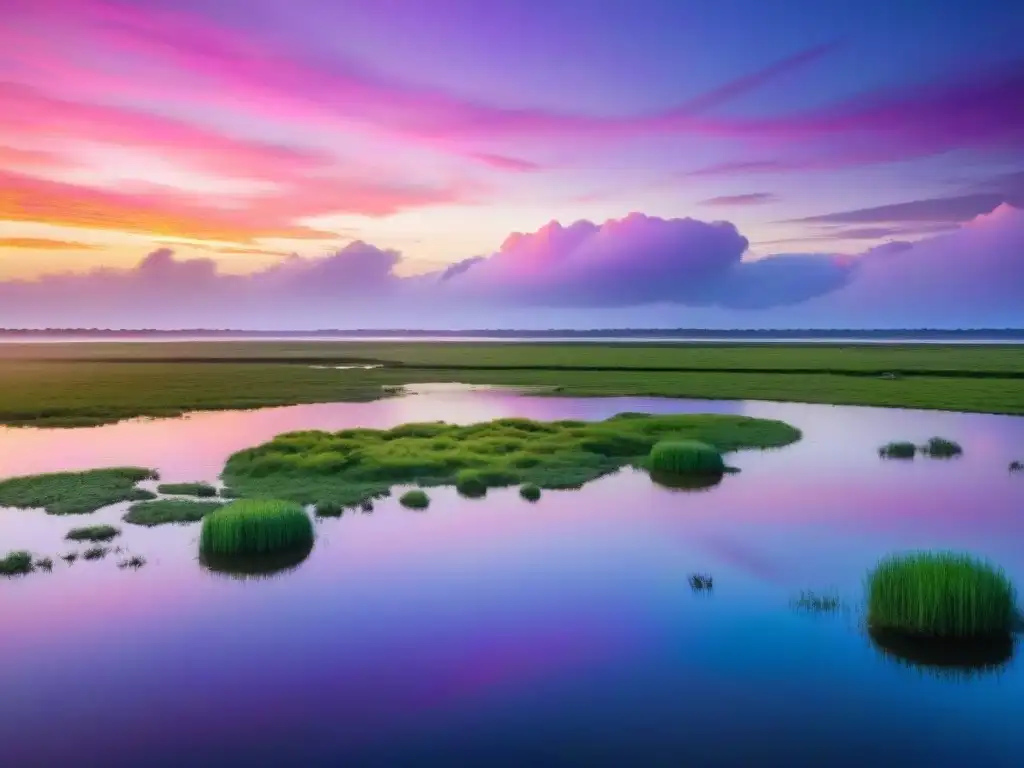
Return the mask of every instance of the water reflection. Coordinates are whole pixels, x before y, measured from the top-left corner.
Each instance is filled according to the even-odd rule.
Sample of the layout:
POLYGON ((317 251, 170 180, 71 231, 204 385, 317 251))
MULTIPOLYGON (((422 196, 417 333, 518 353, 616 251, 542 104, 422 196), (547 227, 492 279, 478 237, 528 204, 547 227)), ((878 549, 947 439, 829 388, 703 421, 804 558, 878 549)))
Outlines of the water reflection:
POLYGON ((722 482, 724 474, 685 474, 671 473, 652 469, 649 474, 651 481, 656 485, 672 492, 706 492, 717 486, 722 482))
POLYGON ((1009 633, 1001 633, 983 638, 966 640, 926 638, 912 636, 902 633, 869 628, 868 632, 872 645, 884 658, 910 668, 945 679, 964 680, 986 674, 997 673, 1005 669, 1013 659, 1016 647, 1015 638, 1009 633))
POLYGON ((278 552, 255 555, 223 555, 200 552, 199 562, 206 571, 236 580, 257 580, 274 578, 296 570, 311 555, 314 545, 311 541, 307 547, 278 552))

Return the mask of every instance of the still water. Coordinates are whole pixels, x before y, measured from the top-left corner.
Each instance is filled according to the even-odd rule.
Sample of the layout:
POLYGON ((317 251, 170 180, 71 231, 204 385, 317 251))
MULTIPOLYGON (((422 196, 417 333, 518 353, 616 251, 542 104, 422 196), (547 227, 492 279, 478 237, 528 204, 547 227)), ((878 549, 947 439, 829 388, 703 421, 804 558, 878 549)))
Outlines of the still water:
MULTIPOLYGON (((149 560, 140 571, 118 570, 114 556, 0 582, 0 748, 4 765, 614 765, 841 765, 1020 766, 1024 749, 1024 666, 1019 653, 996 671, 946 675, 883 655, 861 628, 862 577, 882 554, 911 548, 955 548, 991 558, 1024 585, 1024 475, 1008 475, 1008 462, 1024 458, 1024 418, 811 405, 626 398, 560 399, 441 387, 369 404, 327 404, 210 414, 72 430, 0 430, 0 476, 123 464, 157 467, 166 481, 215 480, 228 454, 294 428, 389 427, 412 420, 478 421, 501 417, 602 419, 621 411, 738 413, 786 420, 805 431, 802 442, 778 451, 739 453, 729 461, 743 470, 707 492, 671 492, 630 470, 527 505, 512 488, 473 502, 436 488, 428 512, 407 511, 389 498, 372 513, 318 521, 316 547, 301 567, 273 578, 243 581, 204 571, 196 560, 198 525, 141 529, 125 524, 119 543, 149 560), (935 434, 961 441, 966 455, 955 461, 882 462, 875 449, 891 439, 924 440, 935 434), (846 607, 832 615, 802 614, 789 604, 803 589, 838 593, 846 607), (714 575, 714 591, 694 594, 686 577, 696 570, 714 575)), ((25 510, 0 510, 0 551, 22 548, 55 557, 71 548, 61 538, 75 524, 119 521, 124 505, 69 519, 25 510)))

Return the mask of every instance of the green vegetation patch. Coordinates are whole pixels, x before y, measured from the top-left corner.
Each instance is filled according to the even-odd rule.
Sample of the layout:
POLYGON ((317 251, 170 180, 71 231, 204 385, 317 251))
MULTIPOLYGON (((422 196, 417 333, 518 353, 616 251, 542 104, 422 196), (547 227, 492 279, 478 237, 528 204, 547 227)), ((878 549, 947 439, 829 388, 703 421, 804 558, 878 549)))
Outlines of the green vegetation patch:
POLYGON ((178 499, 160 499, 133 504, 123 518, 128 523, 150 527, 166 524, 179 524, 197 522, 209 514, 221 508, 222 504, 218 502, 197 501, 178 499))
POLYGON ((917 447, 914 443, 907 441, 893 441, 879 448, 879 454, 882 458, 891 459, 913 459, 918 451, 917 447))
POLYGON ((312 521, 301 505, 288 501, 243 499, 231 503, 204 518, 200 542, 201 551, 211 555, 255 555, 307 548, 311 546, 315 535, 312 521))
POLYGON ((455 486, 458 493, 463 496, 469 498, 481 498, 486 495, 488 486, 480 472, 474 470, 468 469, 459 471, 455 478, 455 486))
POLYGON ((217 490, 213 485, 203 482, 197 482, 193 483, 170 483, 162 484, 157 487, 158 492, 162 494, 175 495, 183 495, 201 497, 213 497, 217 495, 217 490))
POLYGON ((696 440, 665 440, 655 444, 649 453, 648 468, 659 473, 701 475, 722 475, 725 471, 725 465, 720 452, 715 447, 696 440))
POLYGON ((28 574, 33 570, 33 562, 32 555, 26 551, 20 550, 10 552, 0 560, 0 575, 8 576, 28 574))
POLYGON ((932 437, 925 445, 921 447, 921 451, 931 457, 940 458, 950 458, 958 456, 963 453, 962 447, 954 441, 939 437, 932 437))
POLYGON ((109 541, 121 534, 120 529, 110 525, 96 525, 70 529, 65 538, 72 541, 78 541, 101 542, 109 541))
POLYGON ((46 556, 36 559, 34 562, 34 567, 43 571, 49 572, 52 571, 53 565, 53 558, 46 556))
POLYGON ((535 502, 539 500, 541 496, 541 490, 535 483, 526 483, 520 487, 519 492, 520 496, 524 499, 531 502, 535 502))
POLYGON ((401 505, 407 508, 421 510, 429 507, 430 500, 428 494, 421 490, 415 489, 407 492, 402 495, 399 500, 401 505))
POLYGON ((102 559, 110 552, 110 548, 97 545, 86 549, 82 556, 86 560, 92 561, 102 559))
POLYGON ((966 638, 1010 632, 1015 616, 1016 591, 1002 570, 967 555, 922 552, 888 557, 880 562, 868 578, 868 621, 870 626, 881 632, 892 631, 918 636, 941 638, 966 638))
POLYGON ((0 506, 20 508, 44 508, 48 514, 58 515, 91 513, 106 506, 120 502, 156 498, 152 492, 135 487, 137 483, 143 480, 157 479, 157 473, 153 470, 135 467, 118 467, 75 472, 52 473, 11 478, 0 482, 0 506))
POLYGON ((318 517, 338 517, 344 514, 345 507, 337 502, 329 501, 321 501, 316 503, 315 508, 315 512, 318 517))
POLYGON ((412 484, 423 486, 451 485, 501 487, 526 483, 549 489, 574 488, 628 465, 645 466, 651 449, 661 441, 698 441, 707 445, 708 461, 722 467, 720 453, 749 448, 781 447, 799 439, 800 431, 782 422, 729 415, 667 415, 621 414, 601 422, 562 421, 546 422, 509 418, 464 426, 441 423, 407 424, 390 430, 350 429, 333 433, 314 431, 288 433, 230 456, 222 476, 236 493, 249 498, 281 498, 305 504, 328 498, 346 506, 389 494, 393 485, 412 484))

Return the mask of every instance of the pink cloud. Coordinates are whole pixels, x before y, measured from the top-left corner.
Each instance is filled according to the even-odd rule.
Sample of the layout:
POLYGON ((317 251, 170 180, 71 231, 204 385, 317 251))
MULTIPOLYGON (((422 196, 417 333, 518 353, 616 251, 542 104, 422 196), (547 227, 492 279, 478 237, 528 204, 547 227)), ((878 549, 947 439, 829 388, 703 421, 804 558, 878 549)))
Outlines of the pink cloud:
POLYGON ((426 275, 405 278, 394 274, 402 255, 357 241, 320 260, 294 257, 249 275, 223 275, 212 260, 179 260, 168 250, 156 251, 131 270, 103 269, 80 275, 55 275, 32 281, 0 282, 0 326, 317 328, 486 326, 498 317, 531 326, 547 311, 589 310, 590 326, 599 326, 615 308, 667 307, 675 325, 685 324, 685 308, 716 307, 731 311, 735 326, 877 325, 881 321, 902 326, 943 325, 950 318, 964 327, 1006 320, 1006 325, 1020 325, 1024 295, 1024 211, 1004 206, 953 231, 911 243, 894 243, 869 250, 858 257, 778 254, 755 260, 743 260, 746 240, 731 223, 647 217, 638 213, 598 225, 584 220, 565 227, 554 222, 531 234, 511 234, 499 251, 426 275))

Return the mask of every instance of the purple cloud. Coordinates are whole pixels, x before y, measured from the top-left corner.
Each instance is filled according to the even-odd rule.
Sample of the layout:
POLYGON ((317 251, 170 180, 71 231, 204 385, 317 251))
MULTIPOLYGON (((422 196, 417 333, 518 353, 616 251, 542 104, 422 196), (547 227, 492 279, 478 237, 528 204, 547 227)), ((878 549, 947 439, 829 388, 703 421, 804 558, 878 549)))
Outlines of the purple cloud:
POLYGON ((583 220, 564 227, 555 221, 531 234, 512 234, 495 254, 466 259, 437 272, 411 277, 396 276, 401 254, 358 241, 323 259, 293 257, 250 275, 223 275, 211 259, 179 260, 167 249, 156 250, 132 269, 98 269, 90 273, 51 275, 37 280, 0 282, 0 326, 316 328, 375 327, 474 327, 502 325, 532 327, 571 311, 578 325, 602 326, 611 317, 651 317, 650 308, 661 306, 669 324, 685 325, 688 308, 718 308, 734 327, 794 325, 945 325, 951 318, 957 325, 1021 325, 1024 295, 1024 211, 1004 205, 951 231, 912 243, 893 242, 852 258, 830 254, 777 254, 754 260, 744 257, 748 242, 731 223, 657 218, 637 214, 599 224, 583 220))
POLYGON ((927 199, 814 216, 791 220, 786 223, 841 224, 894 223, 919 222, 944 222, 961 223, 992 211, 1005 201, 1002 194, 995 193, 979 193, 952 197, 927 199))
POLYGON ((698 204, 704 206, 735 206, 756 205, 765 204, 777 201, 779 199, 774 193, 761 192, 753 193, 712 197, 699 202, 698 204))

